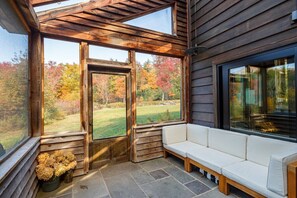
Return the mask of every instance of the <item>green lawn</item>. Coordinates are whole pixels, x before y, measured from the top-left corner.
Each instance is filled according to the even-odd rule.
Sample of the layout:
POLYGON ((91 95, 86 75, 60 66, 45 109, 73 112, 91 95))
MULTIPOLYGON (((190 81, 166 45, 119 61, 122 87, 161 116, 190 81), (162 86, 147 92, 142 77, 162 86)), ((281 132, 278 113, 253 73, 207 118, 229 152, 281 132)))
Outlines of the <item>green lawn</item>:
MULTIPOLYGON (((125 135, 126 131, 126 124, 125 119, 126 117, 125 108, 103 108, 103 109, 95 111, 93 117, 93 138, 95 139, 112 137, 117 136, 125 135)), ((143 106, 137 107, 137 123, 142 124, 154 122, 156 123, 163 122, 169 120, 180 120, 180 104, 177 105, 157 105, 143 106)), ((79 121, 80 117, 78 113, 74 115, 66 116, 66 118, 62 120, 57 121, 49 125, 45 125, 45 132, 49 133, 69 131, 78 131, 80 122, 79 121)))

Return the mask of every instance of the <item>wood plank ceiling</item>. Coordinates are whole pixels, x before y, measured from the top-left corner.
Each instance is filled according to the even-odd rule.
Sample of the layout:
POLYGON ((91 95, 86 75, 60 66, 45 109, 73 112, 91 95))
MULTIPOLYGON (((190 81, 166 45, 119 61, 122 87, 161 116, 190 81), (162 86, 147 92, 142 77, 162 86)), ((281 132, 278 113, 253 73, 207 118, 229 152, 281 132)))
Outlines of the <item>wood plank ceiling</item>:
MULTIPOLYGON (((85 3, 81 3, 73 6, 37 13, 40 24, 40 30, 45 36, 77 41, 85 41, 89 43, 126 49, 130 49, 147 52, 182 57, 187 46, 187 0, 96 0, 85 3), (173 35, 166 34, 125 24, 123 22, 163 9, 168 7, 172 7, 173 19, 173 35)), ((57 2, 56 0, 30 0, 33 6, 43 5, 48 3, 57 2)))

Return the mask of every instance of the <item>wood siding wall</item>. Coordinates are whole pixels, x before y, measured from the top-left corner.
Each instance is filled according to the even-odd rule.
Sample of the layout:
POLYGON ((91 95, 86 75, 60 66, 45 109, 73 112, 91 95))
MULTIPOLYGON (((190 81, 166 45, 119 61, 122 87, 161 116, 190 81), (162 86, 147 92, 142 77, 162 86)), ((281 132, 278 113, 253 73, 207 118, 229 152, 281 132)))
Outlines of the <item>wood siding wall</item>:
POLYGON ((89 157, 87 156, 85 152, 84 142, 87 137, 86 133, 80 132, 77 133, 60 134, 49 135, 45 135, 41 137, 41 141, 40 152, 47 152, 51 153, 57 150, 61 150, 61 149, 65 152, 70 151, 74 153, 76 157, 77 163, 77 165, 74 172, 74 176, 77 176, 82 175, 86 173, 88 169, 88 164, 85 163, 85 158, 89 157))
POLYGON ((160 124, 134 127, 132 133, 132 155, 131 160, 134 162, 139 162, 156 158, 163 157, 163 153, 162 134, 162 127, 168 125, 181 124, 186 122, 180 121, 182 122, 177 122, 166 124, 160 124))
POLYGON ((0 176, 0 197, 7 198, 5 197, 18 198, 27 198, 36 197, 37 192, 39 187, 38 182, 35 171, 35 168, 37 164, 36 158, 39 153, 39 138, 32 138, 26 142, 18 151, 14 153, 10 159, 6 161, 1 165, 0 176), (7 173, 7 175, 1 175, 2 171, 7 173), (8 173, 6 169, 10 169, 8 173))
POLYGON ((291 12, 297 9, 296 0, 265 0, 267 1, 255 0, 244 1, 236 0, 190 0, 191 30, 191 46, 198 45, 208 47, 207 51, 192 57, 191 70, 192 114, 192 122, 194 123, 212 127, 216 125, 216 85, 216 77, 215 75, 216 65, 259 53, 274 49, 291 44, 297 43, 297 24, 292 22, 291 17, 291 12))

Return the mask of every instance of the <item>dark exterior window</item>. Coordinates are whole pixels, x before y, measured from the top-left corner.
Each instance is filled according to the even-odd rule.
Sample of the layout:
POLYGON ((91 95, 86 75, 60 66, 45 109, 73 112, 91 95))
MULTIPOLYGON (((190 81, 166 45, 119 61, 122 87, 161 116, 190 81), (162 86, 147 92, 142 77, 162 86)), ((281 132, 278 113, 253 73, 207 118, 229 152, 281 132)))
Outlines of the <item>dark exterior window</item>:
POLYGON ((283 139, 296 140, 296 74, 295 70, 296 64, 294 48, 283 52, 261 55, 236 62, 225 64, 219 67, 220 75, 220 83, 224 91, 220 91, 221 104, 220 123, 222 128, 249 133, 275 137, 283 139))

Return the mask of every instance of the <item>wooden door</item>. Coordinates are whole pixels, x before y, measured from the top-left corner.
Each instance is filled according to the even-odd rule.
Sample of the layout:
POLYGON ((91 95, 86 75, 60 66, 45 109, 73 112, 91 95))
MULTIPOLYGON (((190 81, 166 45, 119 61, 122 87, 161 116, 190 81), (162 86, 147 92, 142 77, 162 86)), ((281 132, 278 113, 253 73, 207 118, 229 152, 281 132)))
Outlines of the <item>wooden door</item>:
POLYGON ((130 114, 131 108, 130 73, 128 69, 126 72, 121 71, 100 69, 100 68, 89 70, 89 116, 89 138, 90 168, 92 169, 101 167, 107 164, 112 164, 125 161, 129 161, 130 135, 131 127, 130 114))

